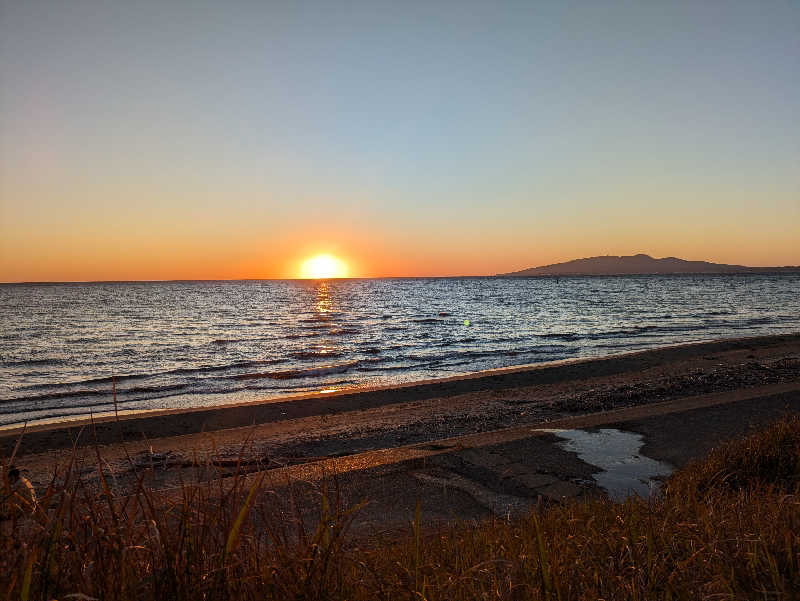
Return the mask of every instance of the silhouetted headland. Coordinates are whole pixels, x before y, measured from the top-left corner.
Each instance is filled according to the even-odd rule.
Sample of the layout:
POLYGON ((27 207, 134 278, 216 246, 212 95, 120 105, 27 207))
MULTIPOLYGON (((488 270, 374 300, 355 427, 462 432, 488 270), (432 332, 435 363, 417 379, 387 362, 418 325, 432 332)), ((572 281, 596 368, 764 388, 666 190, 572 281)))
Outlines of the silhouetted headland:
POLYGON ((661 274, 735 274, 780 272, 789 273, 800 273, 800 266, 764 267, 751 267, 739 265, 722 264, 704 261, 692 261, 671 257, 656 259, 644 253, 631 256, 600 256, 577 259, 566 262, 530 268, 497 275, 501 277, 592 275, 638 275, 661 274))

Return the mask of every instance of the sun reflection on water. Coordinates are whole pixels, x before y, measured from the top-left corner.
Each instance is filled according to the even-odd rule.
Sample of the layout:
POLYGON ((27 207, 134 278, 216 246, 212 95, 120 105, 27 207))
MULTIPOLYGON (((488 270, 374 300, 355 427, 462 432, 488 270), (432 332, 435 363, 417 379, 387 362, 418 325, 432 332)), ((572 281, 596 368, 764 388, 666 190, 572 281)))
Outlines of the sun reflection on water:
POLYGON ((318 316, 326 316, 331 313, 333 305, 330 290, 328 283, 324 281, 320 281, 317 287, 317 296, 316 309, 318 316))

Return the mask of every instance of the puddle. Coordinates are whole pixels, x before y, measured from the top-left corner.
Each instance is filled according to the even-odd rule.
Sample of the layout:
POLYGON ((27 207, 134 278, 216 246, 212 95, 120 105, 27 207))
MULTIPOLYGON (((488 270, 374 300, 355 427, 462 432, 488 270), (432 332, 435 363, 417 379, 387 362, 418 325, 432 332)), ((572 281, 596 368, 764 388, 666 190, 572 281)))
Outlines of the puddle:
POLYGON ((564 440, 558 444, 563 449, 577 454, 582 461, 600 468, 605 471, 594 474, 593 478, 608 494, 612 500, 620 501, 634 494, 645 498, 658 488, 658 482, 652 478, 669 475, 673 471, 670 465, 641 455, 640 451, 644 443, 642 435, 613 429, 602 429, 595 431, 576 430, 545 430, 564 440))

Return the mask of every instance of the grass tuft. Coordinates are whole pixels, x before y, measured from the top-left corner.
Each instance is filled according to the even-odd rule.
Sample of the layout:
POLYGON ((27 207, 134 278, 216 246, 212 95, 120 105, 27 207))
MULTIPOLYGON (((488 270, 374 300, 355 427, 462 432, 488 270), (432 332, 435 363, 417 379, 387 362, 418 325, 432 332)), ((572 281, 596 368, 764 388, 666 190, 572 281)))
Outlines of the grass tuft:
POLYGON ((800 577, 800 417, 788 417, 761 432, 719 447, 705 460, 692 463, 668 480, 659 499, 629 499, 621 504, 594 498, 534 509, 515 521, 497 519, 425 529, 418 505, 409 532, 381 545, 347 533, 360 507, 341 508, 336 489, 330 496, 324 487, 318 500, 317 523, 308 529, 308 516, 279 510, 274 491, 264 480, 238 474, 184 487, 169 499, 149 489, 143 472, 133 495, 116 498, 102 473, 99 491, 80 478, 72 460, 56 473, 35 515, 0 523, 0 595, 10 599, 293 599, 408 600, 517 599, 798 599, 800 577))

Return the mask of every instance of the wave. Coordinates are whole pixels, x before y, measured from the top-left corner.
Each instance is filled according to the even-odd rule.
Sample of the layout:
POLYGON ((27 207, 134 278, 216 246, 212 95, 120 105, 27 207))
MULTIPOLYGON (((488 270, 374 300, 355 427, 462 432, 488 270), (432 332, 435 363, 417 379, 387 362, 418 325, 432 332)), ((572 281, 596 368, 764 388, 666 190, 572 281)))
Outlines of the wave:
MULTIPOLYGON (((75 398, 98 397, 104 396, 111 398, 113 394, 112 388, 106 389, 82 389, 52 392, 44 394, 14 397, 0 400, 0 404, 4 405, 21 402, 24 403, 39 403, 52 400, 75 398)), ((141 386, 128 389, 116 389, 118 402, 125 402, 124 396, 135 394, 145 394, 178 391, 187 388, 187 384, 171 384, 173 385, 155 386, 141 386)))
POLYGON ((45 358, 41 359, 35 359, 3 361, 2 362, 3 367, 26 367, 49 366, 54 366, 63 365, 67 362, 63 359, 57 358, 45 358))
POLYGON ((543 334, 536 335, 540 338, 545 339, 549 339, 565 341, 574 341, 582 339, 583 337, 582 335, 575 333, 549 333, 543 334))
POLYGON ((340 336, 359 333, 359 330, 352 328, 335 328, 337 329, 332 329, 327 332, 328 335, 340 336))
POLYGON ((280 380, 329 375, 332 374, 343 373, 358 365, 359 361, 355 360, 346 363, 322 366, 304 369, 290 370, 275 372, 259 372, 243 374, 238 374, 230 377, 237 380, 246 379, 259 379, 264 378, 280 380))
POLYGON ((561 345, 542 345, 533 347, 513 349, 504 348, 500 349, 473 350, 465 351, 455 351, 440 353, 419 354, 415 353, 408 354, 403 356, 402 360, 423 362, 427 364, 434 364, 453 359, 476 359, 488 357, 513 356, 524 355, 545 355, 565 353, 573 353, 578 349, 561 345))
POLYGON ((428 364, 416 364, 414 365, 389 365, 377 367, 375 366, 360 366, 356 367, 356 370, 362 372, 378 372, 401 371, 412 371, 428 364))
POLYGON ((343 353, 335 351, 301 351, 299 352, 291 353, 290 356, 296 359, 304 360, 320 358, 337 358, 342 357, 343 353))
MULTIPOLYGON (((303 383, 287 383, 281 384, 277 390, 281 391, 294 393, 305 390, 314 391, 319 389, 320 384, 316 384, 305 382, 303 383)), ((324 384, 325 387, 336 386, 355 385, 356 381, 349 379, 344 380, 340 380, 326 381, 324 384)), ((271 387, 265 390, 273 389, 271 387)))
POLYGON ((392 359, 385 357, 376 357, 368 357, 361 359, 356 362, 359 364, 374 364, 387 362, 392 359))
POLYGON ((707 329, 707 326, 703 324, 691 325, 687 324, 682 326, 667 326, 647 325, 631 328, 587 333, 581 337, 588 340, 598 340, 620 338, 641 336, 656 333, 687 332, 685 333, 707 329))
POLYGON ((324 313, 318 313, 308 317, 296 320, 301 323, 327 322, 337 317, 340 317, 344 314, 341 312, 328 312, 324 313))
MULTIPOLYGON (((222 365, 203 366, 180 368, 149 373, 126 374, 85 379, 78 381, 29 385, 24 388, 30 390, 46 388, 85 386, 103 384, 111 384, 113 379, 118 383, 133 380, 144 380, 156 377, 175 375, 187 375, 229 371, 239 369, 261 365, 274 365, 287 362, 288 358, 274 358, 261 360, 244 360, 222 365)), ((118 389, 119 393, 125 389, 118 389)), ((68 391, 63 394, 72 394, 68 391)))
POLYGON ((619 338, 634 337, 659 332, 686 331, 704 329, 706 326, 698 326, 694 327, 688 326, 680 327, 674 326, 666 326, 647 325, 626 329, 620 329, 596 332, 581 333, 573 332, 567 332, 561 333, 555 332, 537 335, 538 338, 557 340, 569 342, 584 340, 599 340, 619 338))
POLYGON ((711 329, 715 327, 722 327, 732 329, 760 325, 775 324, 775 319, 771 317, 756 317, 742 320, 722 320, 711 323, 707 321, 703 323, 664 326, 654 325, 647 325, 631 328, 588 333, 584 334, 551 334, 543 335, 539 337, 559 338, 566 340, 579 340, 583 339, 595 341, 600 340, 622 338, 633 338, 641 336, 659 334, 689 334, 711 329))
POLYGON ((773 323, 774 319, 771 317, 760 317, 756 318, 751 318, 744 321, 745 325, 763 325, 773 323))

